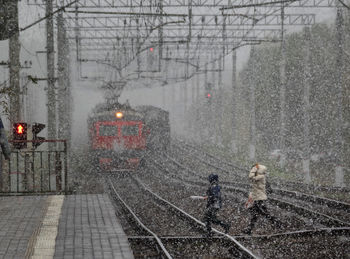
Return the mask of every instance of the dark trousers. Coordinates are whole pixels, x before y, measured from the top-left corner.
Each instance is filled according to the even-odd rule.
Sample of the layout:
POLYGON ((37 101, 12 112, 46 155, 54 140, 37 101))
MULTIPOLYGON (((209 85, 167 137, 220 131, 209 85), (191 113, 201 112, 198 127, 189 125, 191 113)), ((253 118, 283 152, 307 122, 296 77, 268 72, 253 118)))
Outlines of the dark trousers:
POLYGON ((259 201, 254 201, 253 206, 249 209, 251 216, 251 220, 248 229, 252 230, 259 216, 263 216, 269 220, 274 224, 279 224, 280 222, 276 220, 276 218, 269 214, 269 213, 263 200, 257 200, 259 201))
POLYGON ((211 231, 211 225, 212 223, 218 225, 222 226, 223 228, 227 228, 228 226, 229 225, 225 223, 217 218, 217 213, 219 210, 219 209, 211 207, 208 207, 205 212, 204 219, 204 220, 206 224, 207 232, 210 233, 211 231))

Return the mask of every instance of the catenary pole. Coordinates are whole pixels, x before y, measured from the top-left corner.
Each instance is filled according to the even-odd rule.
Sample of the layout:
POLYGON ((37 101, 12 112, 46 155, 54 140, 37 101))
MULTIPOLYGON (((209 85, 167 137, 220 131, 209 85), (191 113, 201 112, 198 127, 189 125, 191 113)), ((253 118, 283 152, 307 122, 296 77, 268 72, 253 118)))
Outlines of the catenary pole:
POLYGON ((64 106, 65 92, 66 84, 64 74, 65 76, 65 56, 65 49, 64 51, 65 45, 64 32, 63 17, 62 13, 60 12, 57 17, 57 65, 58 69, 57 73, 58 81, 57 98, 58 104, 57 111, 58 109, 58 139, 65 139, 64 132, 64 127, 66 116, 64 106))
MULTIPOLYGON (((46 24, 47 48, 47 84, 48 87, 47 92, 47 101, 48 114, 47 112, 48 120, 47 118, 48 126, 48 139, 52 140, 56 138, 56 104, 55 81, 55 68, 54 64, 55 60, 54 55, 54 38, 53 21, 53 17, 48 14, 51 14, 53 11, 53 5, 52 0, 46 0, 46 15, 49 15, 46 20, 46 24)), ((49 147, 53 147, 53 143, 51 143, 49 147)))
POLYGON ((58 108, 57 106, 58 114, 58 139, 67 139, 68 150, 70 150, 71 142, 71 102, 70 72, 69 51, 66 32, 64 22, 63 14, 64 13, 60 12, 57 17, 57 59, 58 70, 57 74, 58 80, 58 88, 57 92, 58 108))
POLYGON ((236 105, 237 99, 237 86, 236 67, 236 59, 237 61, 236 50, 232 51, 232 118, 231 137, 231 148, 233 153, 236 154, 237 152, 237 139, 236 135, 237 129, 236 115, 237 109, 237 103, 236 105))
POLYGON ((286 152, 285 148, 286 126, 286 110, 285 112, 286 106, 286 75, 285 71, 286 67, 286 52, 285 47, 284 24, 284 16, 285 18, 284 11, 284 4, 282 4, 281 13, 281 51, 280 74, 280 136, 279 147, 281 151, 280 163, 280 167, 284 167, 285 163, 286 156, 285 152, 286 152))
MULTIPOLYGON (((9 80, 11 90, 9 100, 10 98, 10 122, 11 124, 21 119, 20 112, 20 79, 19 81, 20 73, 20 52, 19 33, 14 33, 9 39, 9 70, 10 82, 9 80)), ((13 1, 12 5, 14 13, 14 17, 17 17, 12 21, 12 25, 14 28, 18 28, 18 1, 13 1)))
POLYGON ((250 101, 249 105, 250 109, 250 137, 249 154, 249 158, 251 161, 255 161, 256 155, 255 153, 256 149, 256 128, 255 107, 255 87, 256 81, 255 64, 255 50, 252 46, 251 50, 250 55, 251 62, 250 67, 251 80, 250 78, 250 101))
POLYGON ((311 77, 311 53, 310 55, 311 49, 311 35, 310 28, 306 27, 304 31, 305 49, 304 54, 304 77, 303 100, 303 110, 304 114, 303 133, 303 146, 304 144, 303 153, 303 168, 304 178, 306 183, 311 183, 310 164, 310 99, 311 77))
POLYGON ((337 53, 336 65, 337 71, 336 81, 337 111, 336 126, 335 153, 336 157, 335 178, 335 185, 340 187, 344 187, 344 171, 343 169, 344 157, 343 158, 344 151, 343 126, 344 128, 343 113, 343 80, 344 66, 343 61, 344 49, 344 20, 342 8, 338 7, 337 9, 336 24, 336 31, 337 53))

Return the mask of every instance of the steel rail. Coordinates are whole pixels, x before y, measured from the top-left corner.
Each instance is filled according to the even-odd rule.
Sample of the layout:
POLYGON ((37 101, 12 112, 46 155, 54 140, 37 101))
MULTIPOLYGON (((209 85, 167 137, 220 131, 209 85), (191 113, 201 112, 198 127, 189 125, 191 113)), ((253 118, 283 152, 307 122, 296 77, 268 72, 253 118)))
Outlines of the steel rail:
POLYGON ((238 239, 264 239, 277 238, 289 236, 305 236, 309 235, 311 236, 322 235, 329 234, 327 235, 343 234, 350 235, 350 228, 348 227, 342 227, 340 228, 323 228, 312 230, 306 230, 290 231, 282 233, 264 235, 244 236, 234 236, 238 239))
MULTIPOLYGON (((156 197, 164 203, 181 213, 185 217, 190 219, 194 222, 203 227, 205 227, 205 223, 202 222, 175 205, 164 199, 157 194, 153 192, 142 183, 137 177, 133 176, 132 176, 138 184, 148 192, 156 197)), ((234 243, 234 244, 248 256, 254 258, 260 258, 255 255, 248 249, 241 244, 233 237, 218 230, 212 227, 212 231, 220 235, 224 236, 234 243)))
MULTIPOLYGON (((346 210, 344 211, 350 212, 350 204, 345 202, 340 201, 328 198, 316 196, 311 194, 304 193, 296 191, 287 190, 274 187, 272 189, 277 192, 282 193, 289 196, 299 197, 303 197, 303 198, 316 203, 316 202, 324 204, 330 207, 341 209, 346 210)), ((185 142, 179 141, 181 142, 193 149, 206 155, 216 160, 222 164, 225 164, 231 167, 247 172, 250 169, 246 169, 235 165, 226 161, 224 161, 205 151, 200 150, 191 145, 185 142)), ((210 165, 212 166, 223 171, 228 172, 228 170, 222 168, 214 165, 210 165)), ((211 164, 207 162, 207 161, 196 156, 195 157, 197 158, 209 165, 211 164)), ((334 191, 338 191, 337 187, 334 191)), ((286 184, 292 184, 288 182, 287 182, 286 184)), ((306 184, 300 183, 301 184, 305 185, 306 184)), ((195 155, 190 154, 193 156, 195 155)), ((327 187, 324 188, 328 189, 327 187)), ((230 173, 232 173, 231 170, 230 173)), ((239 176, 238 173, 237 176, 239 176)), ((317 187, 312 187, 315 188, 317 187)))
MULTIPOLYGON (((310 217, 314 220, 320 220, 322 224, 326 225, 327 226, 335 226, 333 225, 340 226, 350 226, 350 223, 345 222, 341 220, 319 212, 313 211, 304 207, 299 206, 291 203, 287 201, 276 198, 269 197, 269 201, 275 204, 279 207, 280 207, 284 208, 288 210, 291 209, 299 214, 303 215, 304 216, 310 217)), ((200 177, 203 178, 200 174, 194 171, 183 165, 174 159, 167 155, 165 155, 168 159, 183 169, 184 169, 190 172, 195 175, 200 177)), ((233 184, 231 183, 226 183, 225 186, 226 184, 226 189, 230 189, 234 191, 238 191, 244 193, 248 195, 249 191, 245 188, 241 188, 229 186, 227 186, 227 184, 233 184)), ((243 187, 247 187, 250 185, 246 184, 240 183, 243 187)))
POLYGON ((166 249, 159 237, 142 223, 140 220, 132 210, 121 197, 117 191, 116 190, 110 178, 110 176, 108 176, 109 183, 112 188, 114 192, 114 193, 122 203, 127 209, 131 215, 132 215, 139 225, 154 237, 158 244, 161 248, 163 252, 166 256, 167 258, 172 259, 172 257, 166 249))
MULTIPOLYGON (((154 165, 155 165, 162 168, 162 170, 167 172, 169 177, 175 178, 179 181, 183 183, 186 182, 187 185, 192 186, 205 186, 208 184, 204 181, 201 181, 185 180, 180 176, 177 174, 171 173, 168 168, 165 168, 158 164, 153 161, 152 161, 154 165)), ((247 196, 248 191, 247 193, 246 189, 239 188, 235 188, 230 186, 226 186, 225 188, 230 191, 244 193, 245 196, 247 196)), ((295 207, 291 204, 287 204, 293 209, 295 209, 295 207)), ((226 195, 230 197, 233 195, 226 195)), ((298 216, 301 213, 297 213, 298 216)), ((148 162, 152 160, 147 160, 148 162)), ((282 207, 287 207, 286 205, 282 207)), ((235 198, 237 197, 235 196, 234 196, 235 198)), ((303 221, 302 218, 301 221, 303 221)), ((234 237, 236 237, 235 235, 234 237)))
MULTIPOLYGON (((350 223, 348 223, 320 212, 316 212, 311 210, 277 198, 269 197, 269 201, 279 207, 287 210, 291 210, 295 211, 299 215, 308 217, 313 219, 311 220, 316 220, 320 221, 324 225, 329 227, 336 226, 350 226, 350 223)), ((223 183, 223 186, 225 186, 225 189, 234 192, 239 192, 245 194, 247 197, 249 192, 247 188, 233 187, 231 185, 227 185, 227 183, 223 183)), ((175 160, 171 158, 168 159, 184 169, 194 172, 192 170, 182 165, 175 160)), ((198 182, 189 180, 187 180, 187 183, 198 185, 198 182)), ((246 187, 250 186, 247 184, 240 184, 246 187)), ((205 185, 204 181, 199 184, 205 185)), ((194 173, 197 175, 198 177, 198 173, 194 173)))
MULTIPOLYGON (((180 214, 182 214, 179 216, 181 216, 188 219, 192 222, 200 226, 201 227, 205 227, 204 223, 198 220, 180 208, 176 206, 168 201, 164 199, 145 186, 137 177, 133 176, 130 177, 147 192, 154 197, 160 201, 164 204, 180 214)), ((229 241, 234 243, 236 248, 241 253, 244 258, 248 257, 251 258, 259 258, 255 255, 249 250, 242 245, 236 240, 231 236, 219 231, 214 228, 212 228, 213 232, 215 232, 220 235, 224 237, 229 241)), ((164 237, 160 237, 161 240, 164 237)), ((115 190, 114 186, 112 185, 114 189, 115 190)), ((110 177, 109 180, 111 182, 110 177)))
MULTIPOLYGON (((324 226, 333 227, 334 225, 341 226, 350 226, 350 224, 320 213, 316 212, 316 213, 312 211, 285 201, 273 198, 269 198, 269 201, 271 201, 279 207, 286 209, 288 211, 290 209, 294 211, 299 215, 310 218, 310 217, 314 220, 319 220, 324 226)), ((248 194, 247 188, 243 188, 228 186, 224 184, 226 190, 233 192, 238 192, 243 193, 246 197, 248 194)), ((198 185, 205 186, 207 182, 201 181, 186 180, 187 184, 198 186, 198 185)), ((169 175, 174 178, 179 178, 179 181, 185 182, 179 175, 173 174, 168 170, 166 171, 171 174, 169 175)), ((182 166, 175 161, 177 166, 182 166)), ((320 229, 325 229, 324 227, 320 229)), ((232 195, 227 195, 230 196, 232 195)), ((336 228, 331 228, 334 229, 336 228)))

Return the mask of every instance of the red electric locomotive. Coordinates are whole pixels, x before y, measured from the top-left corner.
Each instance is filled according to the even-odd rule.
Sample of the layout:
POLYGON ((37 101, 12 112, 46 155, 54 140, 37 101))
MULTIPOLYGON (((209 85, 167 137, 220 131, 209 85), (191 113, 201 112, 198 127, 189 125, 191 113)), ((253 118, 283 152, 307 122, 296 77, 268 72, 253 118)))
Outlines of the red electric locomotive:
POLYGON ((88 119, 91 161, 102 171, 129 171, 138 168, 146 152, 152 150, 166 150, 170 144, 170 136, 169 113, 159 108, 148 106, 143 106, 132 108, 127 104, 116 103, 112 105, 104 104, 97 105, 88 119))

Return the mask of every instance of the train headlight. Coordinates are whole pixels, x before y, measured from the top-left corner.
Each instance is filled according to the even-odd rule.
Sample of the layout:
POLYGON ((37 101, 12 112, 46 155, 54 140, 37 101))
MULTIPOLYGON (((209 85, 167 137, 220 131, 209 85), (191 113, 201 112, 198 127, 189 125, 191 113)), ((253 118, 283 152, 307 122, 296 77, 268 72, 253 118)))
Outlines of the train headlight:
POLYGON ((123 113, 121 112, 116 112, 115 115, 117 119, 121 119, 123 117, 123 113))

